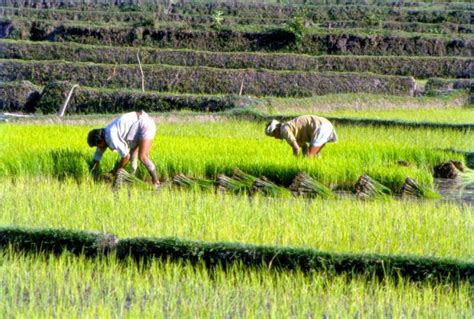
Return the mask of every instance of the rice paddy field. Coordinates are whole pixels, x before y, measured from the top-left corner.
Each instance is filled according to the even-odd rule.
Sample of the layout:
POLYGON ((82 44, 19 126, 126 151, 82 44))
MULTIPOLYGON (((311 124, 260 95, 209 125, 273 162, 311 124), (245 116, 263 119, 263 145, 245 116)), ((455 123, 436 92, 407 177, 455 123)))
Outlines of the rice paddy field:
POLYGON ((471 318, 473 309, 474 238, 473 139, 474 114, 472 86, 473 6, 471 2, 299 1, 129 1, 118 4, 110 1, 32 1, 0 0, 0 317, 11 318, 235 318, 433 318, 471 318), (93 150, 85 142, 90 129, 104 127, 123 112, 144 110, 154 118, 158 130, 150 153, 162 185, 156 190, 143 164, 133 176, 128 166, 112 180, 107 173, 120 158, 114 151, 105 152, 98 175, 89 172, 93 150), (339 142, 326 145, 318 158, 295 157, 287 142, 264 135, 265 124, 274 117, 283 120, 304 114, 322 115, 334 122, 339 142), (449 177, 440 179, 436 172, 441 163, 455 171, 449 177), (55 115, 67 98, 65 116, 55 115), (361 196, 364 181, 373 187, 361 196))

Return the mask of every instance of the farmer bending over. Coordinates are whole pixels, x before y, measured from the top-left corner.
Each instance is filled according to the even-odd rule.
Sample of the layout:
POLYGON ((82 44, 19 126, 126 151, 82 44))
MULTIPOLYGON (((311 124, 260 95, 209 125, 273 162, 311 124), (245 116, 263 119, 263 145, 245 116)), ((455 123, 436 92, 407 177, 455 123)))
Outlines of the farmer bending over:
POLYGON ((287 122, 281 123, 277 120, 273 120, 267 124, 265 131, 266 135, 274 137, 278 139, 285 139, 292 148, 294 156, 298 156, 302 150, 304 156, 312 157, 313 156, 318 156, 323 147, 328 143, 337 141, 337 136, 333 126, 326 118, 310 115, 303 115, 287 122))
POLYGON ((132 112, 124 114, 117 118, 104 128, 90 130, 87 140, 89 147, 97 147, 93 157, 94 163, 92 171, 94 172, 98 169, 100 161, 104 152, 108 148, 119 153, 122 159, 117 162, 111 173, 115 174, 121 169, 124 168, 131 159, 132 173, 135 173, 138 165, 137 160, 137 156, 147 169, 152 179, 152 183, 157 187, 160 183, 156 171, 154 163, 149 159, 149 154, 156 131, 156 127, 152 118, 143 111, 139 112, 132 112))

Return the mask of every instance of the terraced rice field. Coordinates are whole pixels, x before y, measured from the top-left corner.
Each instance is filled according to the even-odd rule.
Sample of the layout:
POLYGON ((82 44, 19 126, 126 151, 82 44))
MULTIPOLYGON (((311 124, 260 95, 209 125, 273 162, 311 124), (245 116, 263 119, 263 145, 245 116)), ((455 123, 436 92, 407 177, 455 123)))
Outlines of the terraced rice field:
MULTIPOLYGON (((426 194, 436 193, 435 166, 452 160, 466 168, 453 181, 459 194, 471 191, 474 162, 472 68, 474 6, 469 2, 293 1, 134 1, 118 5, 109 1, 41 1, 0 0, 0 281, 0 317, 469 317, 473 307, 472 291, 474 210, 471 201, 406 197, 405 186, 410 176, 426 194), (155 119, 158 130, 150 153, 163 185, 157 190, 151 187, 146 169, 140 165, 132 183, 112 183, 103 178, 94 179, 89 170, 93 150, 85 144, 88 130, 104 126, 121 113, 145 109, 155 119), (286 142, 264 136, 265 123, 272 118, 286 119, 301 114, 318 114, 334 122, 340 141, 325 147, 320 158, 294 157, 286 142), (222 174, 231 177, 236 168, 270 184, 275 192, 225 190, 221 183, 222 174), (302 171, 327 190, 331 196, 305 197, 289 188, 302 171), (389 194, 362 199, 357 194, 359 177, 365 174, 384 186, 389 194), (177 187, 176 176, 203 183, 211 187, 177 187), (75 84, 64 117, 55 116, 75 84)), ((103 177, 118 159, 117 153, 106 152, 101 166, 103 177)))

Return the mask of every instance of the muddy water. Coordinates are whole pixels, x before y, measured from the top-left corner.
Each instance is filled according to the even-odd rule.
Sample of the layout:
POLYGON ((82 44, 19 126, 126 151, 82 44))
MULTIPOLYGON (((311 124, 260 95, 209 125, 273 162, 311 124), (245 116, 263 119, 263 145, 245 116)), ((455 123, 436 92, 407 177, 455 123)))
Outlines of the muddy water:
POLYGON ((446 179, 436 178, 434 181, 435 185, 435 189, 438 193, 442 195, 445 200, 457 202, 474 206, 474 181, 468 182, 464 181, 461 179, 446 179))

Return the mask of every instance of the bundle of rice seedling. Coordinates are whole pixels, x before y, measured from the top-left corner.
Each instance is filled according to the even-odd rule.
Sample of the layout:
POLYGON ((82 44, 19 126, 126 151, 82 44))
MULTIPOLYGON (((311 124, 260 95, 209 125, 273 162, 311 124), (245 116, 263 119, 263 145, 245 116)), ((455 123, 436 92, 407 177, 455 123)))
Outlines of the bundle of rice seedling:
POLYGON ((392 191, 387 187, 380 183, 374 180, 366 174, 361 175, 354 186, 355 193, 357 197, 362 198, 366 198, 384 196, 391 195, 392 191))
POLYGON ((234 193, 250 192, 251 188, 257 177, 253 176, 242 171, 238 167, 233 170, 232 178, 222 174, 218 176, 218 188, 225 191, 230 191, 234 193))
POLYGON ((436 199, 441 197, 440 195, 428 188, 420 186, 417 182, 409 177, 407 177, 401 191, 402 198, 403 197, 429 198, 436 199))
POLYGON ((257 177, 253 176, 242 171, 238 168, 235 168, 233 172, 232 178, 244 184, 250 189, 255 181, 257 180, 257 177))
POLYGON ((214 181, 210 180, 193 177, 189 177, 181 173, 180 173, 176 175, 172 178, 173 184, 174 184, 180 187, 190 188, 195 189, 208 190, 213 188, 214 186, 214 181))
POLYGON ((465 168, 463 163, 459 161, 454 160, 450 160, 450 161, 442 163, 434 167, 433 170, 434 171, 433 176, 436 178, 442 178, 455 179, 461 176, 464 171, 465 173, 465 168))
POLYGON ((295 177, 292 183, 289 188, 295 196, 300 196, 312 198, 315 197, 329 198, 333 198, 334 196, 331 189, 325 186, 303 172, 299 172, 295 177))
POLYGON ((152 189, 153 187, 152 185, 142 180, 128 172, 124 169, 119 169, 117 173, 113 182, 112 186, 114 189, 118 189, 124 185, 125 184, 137 186, 147 189, 152 189))
POLYGON ((291 196, 291 192, 287 189, 283 187, 277 185, 272 182, 265 177, 263 176, 261 177, 256 179, 253 184, 251 190, 251 194, 260 193, 261 193, 268 196, 279 197, 289 197, 291 196))
POLYGON ((219 175, 217 180, 218 188, 219 190, 224 191, 229 191, 234 193, 241 194, 239 193, 249 192, 251 185, 250 186, 246 183, 236 179, 227 176, 223 174, 222 174, 220 175, 219 175))

